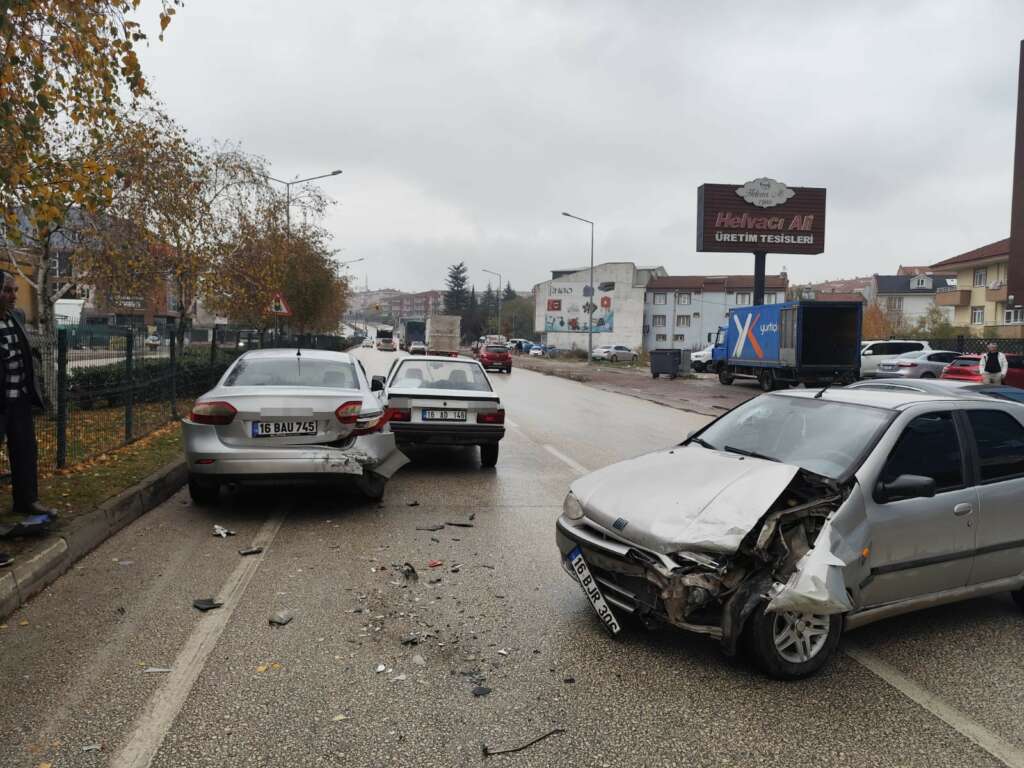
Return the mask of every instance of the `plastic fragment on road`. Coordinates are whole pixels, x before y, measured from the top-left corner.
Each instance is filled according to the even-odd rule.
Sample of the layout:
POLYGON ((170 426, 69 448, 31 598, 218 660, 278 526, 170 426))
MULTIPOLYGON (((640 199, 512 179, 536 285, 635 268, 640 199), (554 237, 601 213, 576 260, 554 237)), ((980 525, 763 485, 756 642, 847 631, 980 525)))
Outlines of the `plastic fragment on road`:
POLYGON ((401 639, 401 645, 409 646, 413 646, 418 645, 420 640, 418 636, 414 634, 411 634, 406 636, 401 639))
POLYGON ((255 671, 258 673, 264 673, 269 669, 269 665, 265 664, 261 664, 257 666, 255 671))
POLYGON ((261 554, 263 551, 263 547, 249 547, 238 550, 240 556, 245 556, 261 554))
POLYGON ((416 654, 412 658, 413 665, 422 666, 426 666, 426 661, 424 657, 420 654, 416 654))
POLYGON ((499 655, 507 657, 510 653, 505 649, 499 649, 497 652, 499 655))
POLYGON ((214 524, 213 529, 213 535, 223 538, 236 535, 236 531, 228 529, 218 524, 214 524))
POLYGON ((332 722, 339 722, 346 721, 352 718, 344 714, 338 714, 332 718, 332 722))
POLYGON ((173 669, 162 667, 149 667, 142 669, 143 673, 149 674, 162 673, 171 673, 173 669))
POLYGON ((436 532, 441 530, 445 527, 444 524, 435 524, 437 525, 421 526, 417 526, 415 530, 421 531, 436 532))
POLYGON ((429 560, 428 563, 428 567, 433 568, 441 567, 443 564, 443 562, 439 560, 429 560))
POLYGON ((485 744, 482 745, 482 753, 484 758, 494 755, 516 753, 526 749, 548 738, 553 735, 566 733, 564 728, 556 728, 518 747, 499 750, 492 750, 485 744))
POLYGON ((102 750, 102 746, 99 744, 93 744, 82 747, 81 751, 84 753, 98 751, 102 750))
POLYGON ((273 626, 284 626, 291 622, 293 618, 293 614, 289 611, 283 610, 277 612, 270 616, 269 620, 269 624, 273 626))
POLYGON ((385 671, 386 667, 384 664, 381 663, 376 666, 375 671, 377 674, 381 673, 385 671))
POLYGON ((478 685, 472 689, 473 696, 478 698, 486 696, 491 693, 492 689, 488 687, 478 685))
POLYGON ((26 619, 23 619, 19 621, 19 626, 26 627, 24 626, 29 626, 30 622, 26 619))
POLYGON ((407 680, 407 675, 405 674, 401 674, 391 679, 391 682, 403 682, 407 680))
POLYGON ((451 566, 450 571, 452 573, 459 573, 462 567, 462 565, 457 563, 451 566))
POLYGON ((210 598, 204 598, 200 599, 193 600, 193 607, 204 612, 222 607, 223 603, 210 598))

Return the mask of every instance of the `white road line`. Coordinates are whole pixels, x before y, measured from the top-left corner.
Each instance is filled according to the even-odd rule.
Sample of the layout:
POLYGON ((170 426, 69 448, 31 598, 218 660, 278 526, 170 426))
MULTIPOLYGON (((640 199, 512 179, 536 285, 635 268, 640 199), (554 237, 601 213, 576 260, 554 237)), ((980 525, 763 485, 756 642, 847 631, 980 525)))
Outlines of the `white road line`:
POLYGON ((580 464, 565 455, 552 446, 550 445, 543 445, 544 449, 575 471, 582 474, 590 471, 580 464))
POLYGON ((906 677, 876 655, 860 647, 846 644, 845 653, 919 705, 954 729, 1010 768, 1024 768, 1024 751, 1010 743, 906 677))
POLYGON ((252 578, 283 523, 285 513, 278 513, 264 524, 253 541, 253 546, 264 546, 264 554, 242 558, 223 586, 219 598, 223 603, 223 607, 204 615, 173 663, 173 670, 164 683, 150 698, 143 712, 137 719, 125 745, 110 763, 111 768, 148 768, 178 714, 252 578))

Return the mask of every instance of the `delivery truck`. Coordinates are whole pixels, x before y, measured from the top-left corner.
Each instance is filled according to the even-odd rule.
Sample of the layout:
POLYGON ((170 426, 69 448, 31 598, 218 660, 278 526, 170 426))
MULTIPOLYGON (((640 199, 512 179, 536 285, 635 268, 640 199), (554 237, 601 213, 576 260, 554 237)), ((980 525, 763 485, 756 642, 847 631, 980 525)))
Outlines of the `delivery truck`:
POLYGON ((427 317, 425 330, 428 354, 435 355, 441 355, 458 356, 461 339, 461 317, 454 315, 432 315, 427 317))
POLYGON ((848 383, 859 378, 861 328, 863 307, 860 302, 793 301, 778 304, 738 307, 729 310, 726 328, 720 329, 712 355, 712 365, 722 384, 731 384, 736 377, 756 378, 764 391, 802 383, 811 386, 833 382, 848 383))
POLYGON ((399 330, 400 348, 404 350, 408 350, 413 342, 425 342, 426 324, 424 320, 416 319, 406 319, 404 318, 399 321, 399 330))

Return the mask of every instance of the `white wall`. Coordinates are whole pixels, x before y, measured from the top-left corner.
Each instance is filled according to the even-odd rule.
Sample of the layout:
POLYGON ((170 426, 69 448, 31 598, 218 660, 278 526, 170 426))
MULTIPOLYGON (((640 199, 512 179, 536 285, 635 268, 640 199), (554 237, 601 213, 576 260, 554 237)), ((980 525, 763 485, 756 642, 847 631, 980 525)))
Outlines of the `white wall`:
MULTIPOLYGON (((645 350, 673 348, 685 350, 704 346, 714 341, 718 328, 726 325, 729 309, 737 305, 737 292, 690 292, 690 304, 677 303, 678 294, 688 292, 684 290, 660 290, 648 289, 646 296, 644 325, 648 328, 644 338, 645 350), (681 315, 690 315, 690 327, 678 327, 676 318, 681 315), (654 327, 655 315, 666 315, 666 327, 654 327), (661 293, 666 293, 666 305, 654 305, 654 296, 661 293), (657 338, 658 334, 663 334, 667 337, 663 341, 657 338), (675 339, 675 335, 683 335, 684 339, 675 339)), ((784 291, 766 291, 766 303, 784 302, 784 291)), ((752 302, 752 291, 741 293, 750 293, 752 302)))

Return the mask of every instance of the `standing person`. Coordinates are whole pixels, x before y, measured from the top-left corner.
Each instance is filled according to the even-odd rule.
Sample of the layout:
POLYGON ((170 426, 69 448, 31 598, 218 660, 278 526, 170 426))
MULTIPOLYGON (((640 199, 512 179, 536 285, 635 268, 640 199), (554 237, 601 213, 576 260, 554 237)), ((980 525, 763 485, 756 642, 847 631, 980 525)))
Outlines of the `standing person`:
POLYGON ((987 354, 983 355, 979 363, 979 371, 981 375, 983 384, 1002 384, 1008 370, 1008 361, 1004 353, 998 351, 998 347, 996 343, 989 343, 987 347, 987 354))
POLYGON ((37 448, 33 420, 33 408, 43 406, 39 382, 34 369, 31 348, 23 326, 15 311, 18 287, 12 275, 0 269, 0 388, 0 438, 5 439, 13 486, 14 513, 21 515, 46 515, 52 520, 57 517, 57 511, 40 503, 38 499, 37 448))

